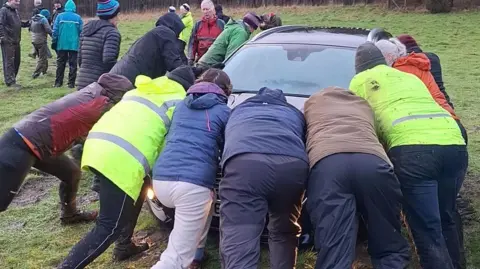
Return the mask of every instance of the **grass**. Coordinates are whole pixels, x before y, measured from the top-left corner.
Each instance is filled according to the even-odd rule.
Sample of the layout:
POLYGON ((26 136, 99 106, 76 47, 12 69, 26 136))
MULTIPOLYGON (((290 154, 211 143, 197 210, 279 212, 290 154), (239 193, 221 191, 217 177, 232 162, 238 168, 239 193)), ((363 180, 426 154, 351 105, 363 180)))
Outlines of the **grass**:
MULTIPOLYGON (((280 13, 285 24, 299 24, 358 27, 382 27, 394 34, 408 33, 414 36, 425 50, 437 53, 441 57, 446 88, 456 106, 456 110, 469 132, 470 169, 465 185, 464 192, 472 201, 475 208, 480 209, 479 187, 480 163, 480 117, 478 88, 480 73, 478 45, 480 41, 478 33, 478 11, 467 11, 448 14, 431 15, 420 11, 409 12, 395 11, 387 11, 374 6, 340 7, 273 7, 268 9, 280 13)), ((66 255, 70 249, 92 226, 87 224, 70 227, 61 226, 58 219, 59 211, 56 183, 49 188, 47 194, 37 203, 19 207, 11 206, 9 210, 0 214, 0 268, 51 268, 56 266, 66 255)), ((26 88, 17 92, 0 85, 0 132, 3 132, 23 116, 71 91, 65 88, 52 88, 55 70, 53 61, 50 61, 50 75, 34 80, 29 79, 35 65, 34 61, 27 57, 31 47, 29 34, 25 29, 23 33, 21 70, 17 80, 26 88)), ((122 15, 119 27, 122 34, 122 42, 121 55, 139 37, 154 26, 155 20, 163 11, 150 13, 122 15)), ((161 250, 166 244, 161 239, 149 254, 136 260, 115 264, 111 262, 111 249, 95 261, 89 268, 148 268, 155 263, 161 250)), ((466 243, 469 269, 480 268, 480 225, 475 222, 466 227, 466 243)), ((147 230, 150 234, 155 232, 157 226, 153 217, 146 211, 141 214, 136 230, 147 230)), ((315 257, 311 252, 300 255, 298 268, 313 268, 315 257)), ((216 245, 210 240, 209 251, 213 256, 207 268, 219 268, 216 245)), ((86 174, 78 197, 87 194, 90 180, 86 174)), ((244 9, 228 9, 224 12, 237 18, 247 10, 244 9)), ((32 175, 26 180, 41 181, 45 179, 37 175, 32 175)), ((263 255, 261 268, 268 268, 267 255, 263 255)), ((99 203, 85 203, 82 207, 97 208, 99 203)), ((258 8, 257 14, 267 10, 258 8)))

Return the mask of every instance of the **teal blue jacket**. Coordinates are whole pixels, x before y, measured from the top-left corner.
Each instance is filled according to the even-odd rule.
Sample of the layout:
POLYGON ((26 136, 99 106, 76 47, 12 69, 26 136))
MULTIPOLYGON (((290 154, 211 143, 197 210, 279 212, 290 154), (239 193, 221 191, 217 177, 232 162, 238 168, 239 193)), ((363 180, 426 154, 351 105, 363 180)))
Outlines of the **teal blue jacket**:
POLYGON ((56 44, 56 50, 58 51, 62 50, 79 51, 79 46, 80 36, 83 26, 83 22, 80 16, 76 12, 76 7, 75 3, 71 0, 69 0, 65 5, 65 12, 61 13, 56 17, 53 28, 52 43, 56 44))

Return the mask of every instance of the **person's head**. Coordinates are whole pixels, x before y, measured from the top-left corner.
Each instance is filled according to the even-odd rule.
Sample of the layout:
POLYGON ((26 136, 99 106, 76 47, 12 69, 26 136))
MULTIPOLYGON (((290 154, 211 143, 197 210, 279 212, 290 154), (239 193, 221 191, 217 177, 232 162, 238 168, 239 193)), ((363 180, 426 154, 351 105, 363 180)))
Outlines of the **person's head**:
POLYGON ((13 8, 18 9, 20 5, 20 0, 7 0, 7 5, 13 8))
POLYGON ((215 8, 214 3, 210 0, 203 0, 201 3, 201 8, 204 18, 209 19, 214 17, 215 15, 215 8))
POLYGON ((392 38, 387 40, 383 39, 379 41, 378 41, 374 44, 379 48, 383 55, 385 59, 388 66, 392 66, 397 59, 399 58, 407 55, 406 48, 399 40, 395 38, 392 38))
POLYGON ((56 0, 54 3, 54 9, 60 9, 62 6, 62 4, 60 0, 56 0))
POLYGON ((97 12, 96 14, 100 19, 109 21, 115 25, 117 25, 118 21, 118 15, 120 11, 120 5, 118 1, 116 0, 98 0, 97 3, 97 12))
POLYGON ((119 102, 127 91, 134 89, 133 85, 128 78, 124 77, 124 76, 111 73, 105 73, 99 77, 97 83, 101 85, 106 91, 102 91, 102 95, 107 96, 114 104, 119 102))
POLYGON ((34 0, 34 6, 37 7, 41 6, 42 4, 42 0, 34 0))
POLYGON ((163 15, 157 20, 157 21, 155 25, 156 27, 163 26, 168 28, 172 30, 176 35, 178 37, 185 27, 184 23, 182 21, 179 16, 175 13, 167 13, 163 15))
POLYGON ((228 75, 223 71, 219 69, 214 68, 210 68, 201 75, 195 82, 195 84, 202 82, 209 82, 215 84, 220 88, 222 89, 226 96, 230 95, 232 91, 232 86, 231 81, 228 75))
POLYGON ((266 30, 275 27, 282 26, 282 21, 280 17, 274 13, 267 13, 260 16, 261 21, 260 26, 259 26, 261 30, 266 30))
POLYGON ((76 5, 73 0, 68 0, 65 5, 65 11, 68 12, 76 12, 76 5))
POLYGON ((216 6, 215 4, 215 10, 216 14, 223 14, 223 8, 221 4, 217 4, 216 6))
POLYGON ((185 3, 181 5, 180 8, 180 13, 183 15, 188 14, 186 13, 190 12, 190 6, 186 3, 185 3))
POLYGON ((380 65, 387 65, 384 57, 381 51, 376 47, 374 43, 370 42, 366 42, 358 47, 356 52, 355 61, 355 68, 357 74, 380 65))
POLYGON ((176 12, 176 8, 174 6, 170 6, 168 9, 168 12, 171 13, 175 13, 176 12))
POLYGON ((50 18, 50 13, 48 9, 43 9, 38 13, 48 19, 50 18))
POLYGON ((195 77, 191 67, 189 66, 181 66, 177 68, 168 73, 167 76, 169 79, 174 81, 180 84, 185 90, 186 91, 193 85, 195 81, 195 77))
POLYGON ((405 45, 407 52, 411 52, 414 51, 418 52, 422 52, 420 47, 417 42, 411 35, 403 34, 404 35, 399 35, 397 38, 401 43, 405 45))
POLYGON ((249 12, 245 14, 243 18, 243 22, 247 25, 251 33, 258 29, 259 25, 260 27, 261 19, 253 12, 249 12))

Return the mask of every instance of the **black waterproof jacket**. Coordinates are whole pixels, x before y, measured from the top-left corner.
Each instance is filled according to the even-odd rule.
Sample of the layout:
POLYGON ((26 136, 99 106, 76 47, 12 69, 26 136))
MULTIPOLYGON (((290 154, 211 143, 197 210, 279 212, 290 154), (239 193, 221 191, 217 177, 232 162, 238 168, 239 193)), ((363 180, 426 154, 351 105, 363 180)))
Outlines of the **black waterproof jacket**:
POLYGON ((135 85, 135 80, 138 75, 145 75, 152 78, 156 78, 165 75, 167 71, 171 71, 176 68, 182 65, 178 42, 178 37, 180 33, 185 27, 179 16, 174 13, 167 13, 157 20, 156 27, 148 32, 134 43, 118 63, 112 69, 110 73, 122 75, 126 77, 135 85))
POLYGON ((101 75, 109 72, 116 63, 119 53, 121 41, 121 36, 117 28, 111 23, 106 20, 99 19, 88 22, 84 27, 80 39, 80 48, 78 56, 78 63, 80 67, 76 82, 76 87, 79 90, 94 82, 96 82, 101 75))
POLYGON ((4 4, 0 11, 0 41, 10 44, 18 44, 21 40, 21 27, 28 27, 28 22, 26 23, 21 22, 17 9, 11 7, 6 4, 4 4))

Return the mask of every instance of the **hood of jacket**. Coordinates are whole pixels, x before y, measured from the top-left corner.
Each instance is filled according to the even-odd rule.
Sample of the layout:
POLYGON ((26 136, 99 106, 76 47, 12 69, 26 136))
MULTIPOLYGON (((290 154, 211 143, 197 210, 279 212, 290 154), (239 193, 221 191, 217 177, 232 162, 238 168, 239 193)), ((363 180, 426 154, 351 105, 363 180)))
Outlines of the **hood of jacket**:
POLYGON ((113 74, 109 73, 105 73, 98 79, 97 83, 101 85, 105 89, 105 94, 102 90, 102 95, 106 96, 110 99, 115 103, 119 102, 123 96, 126 92, 133 89, 134 87, 130 81, 125 77, 121 75, 113 74))
POLYGON ((182 32, 185 27, 185 26, 180 18, 177 14, 173 13, 167 13, 159 18, 156 23, 155 25, 156 27, 160 26, 164 26, 172 30, 178 37, 181 32, 182 32))
POLYGON ((46 17, 40 14, 36 14, 36 15, 32 17, 32 22, 39 22, 43 19, 46 19, 46 17))
POLYGON ((426 55, 419 53, 415 53, 413 52, 408 55, 397 59, 394 64, 394 67, 407 66, 413 66, 423 71, 430 71, 431 67, 431 65, 430 61, 426 55))
POLYGON ((5 7, 11 10, 16 10, 18 9, 9 5, 8 4, 6 1, 3 6, 4 7, 5 7))
POLYGON ((228 99, 223 90, 214 83, 206 82, 201 82, 196 84, 189 88, 187 92, 188 96, 184 99, 186 106, 192 109, 198 109, 198 110, 210 108, 218 104, 227 104, 228 99))
POLYGON ((245 31, 249 32, 249 31, 246 24, 241 20, 237 20, 231 19, 225 24, 224 30, 231 29, 229 28, 242 27, 245 31))
POLYGON ((138 75, 135 81, 135 86, 138 91, 146 93, 157 94, 185 93, 184 87, 179 83, 165 76, 153 79, 144 75, 138 75))
POLYGON ((91 21, 85 25, 82 32, 84 36, 91 36, 93 35, 101 29, 107 27, 115 27, 113 24, 106 20, 100 20, 95 20, 91 21))
POLYGON ((76 5, 72 0, 68 0, 65 5, 65 11, 68 12, 76 12, 76 5))
POLYGON ((267 98, 270 98, 284 102, 287 102, 287 100, 282 90, 278 89, 271 89, 267 87, 264 87, 260 89, 258 93, 259 96, 263 96, 267 98))

